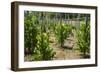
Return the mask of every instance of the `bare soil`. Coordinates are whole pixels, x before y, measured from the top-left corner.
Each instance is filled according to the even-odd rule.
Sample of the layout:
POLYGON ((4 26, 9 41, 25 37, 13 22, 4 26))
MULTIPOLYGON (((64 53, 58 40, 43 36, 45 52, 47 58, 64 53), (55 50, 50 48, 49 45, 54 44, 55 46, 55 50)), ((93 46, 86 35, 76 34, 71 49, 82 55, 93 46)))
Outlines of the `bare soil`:
POLYGON ((56 39, 52 33, 52 35, 50 40, 51 42, 51 44, 50 44, 52 48, 53 48, 56 53, 55 58, 54 56, 54 60, 59 60, 72 59, 80 59, 83 57, 79 54, 82 54, 78 51, 80 50, 77 50, 76 45, 76 43, 75 45, 76 41, 75 37, 71 35, 72 36, 68 36, 70 37, 66 39, 63 47, 59 47, 61 46, 58 44, 56 39))

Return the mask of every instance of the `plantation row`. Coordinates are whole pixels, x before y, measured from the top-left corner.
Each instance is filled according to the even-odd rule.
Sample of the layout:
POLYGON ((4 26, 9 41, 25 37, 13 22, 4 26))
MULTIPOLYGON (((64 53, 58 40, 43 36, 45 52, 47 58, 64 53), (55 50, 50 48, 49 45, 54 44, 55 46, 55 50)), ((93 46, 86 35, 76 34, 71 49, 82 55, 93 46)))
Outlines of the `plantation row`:
MULTIPOLYGON (((24 31, 25 29, 24 34, 25 39, 24 37, 25 53, 25 55, 32 55, 32 59, 33 61, 48 60, 53 60, 55 56, 56 53, 50 45, 50 37, 52 32, 53 32, 56 39, 60 47, 63 47, 65 41, 69 36, 69 35, 73 34, 72 31, 73 29, 76 33, 77 45, 77 49, 81 52, 84 57, 89 53, 90 47, 90 29, 89 16, 88 18, 89 14, 88 16, 83 14, 82 16, 82 13, 80 17, 83 18, 86 16, 87 16, 85 21, 85 19, 82 19, 83 23, 81 24, 79 24, 79 28, 77 28, 74 26, 70 24, 65 23, 64 21, 67 21, 64 19, 70 19, 68 18, 72 19, 73 18, 71 14, 69 14, 69 17, 65 17, 64 14, 64 13, 59 14, 58 12, 58 14, 52 13, 45 13, 41 12, 35 13, 37 12, 33 12, 29 11, 31 12, 26 11, 24 17, 25 15, 24 20, 24 31), (55 17, 59 19, 59 21, 53 21, 53 23, 48 21, 50 20, 48 19, 53 19, 55 17)), ((74 14, 74 19, 77 18, 78 14, 74 14)))

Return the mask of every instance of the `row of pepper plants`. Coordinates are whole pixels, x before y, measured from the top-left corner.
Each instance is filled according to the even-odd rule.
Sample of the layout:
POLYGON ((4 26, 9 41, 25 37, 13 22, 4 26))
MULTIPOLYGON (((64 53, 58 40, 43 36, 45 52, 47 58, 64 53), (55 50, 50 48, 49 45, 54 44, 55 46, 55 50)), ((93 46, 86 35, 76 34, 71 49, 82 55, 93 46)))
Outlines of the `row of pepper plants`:
MULTIPOLYGON (((58 23, 55 25, 51 26, 45 23, 40 23, 42 22, 38 21, 42 19, 38 18, 36 14, 34 16, 33 12, 30 13, 26 12, 24 19, 24 31, 25 29, 24 34, 24 40, 25 50, 25 54, 31 54, 33 56, 33 60, 35 61, 46 60, 53 60, 54 56, 55 56, 56 52, 54 52, 52 46, 51 48, 49 39, 50 35, 50 27, 53 27, 54 33, 58 43, 62 48, 63 46, 65 41, 69 36, 72 32, 72 30, 76 30, 77 38, 76 37, 77 41, 77 46, 78 50, 83 54, 84 57, 88 52, 89 54, 90 46, 90 25, 88 24, 89 25, 85 24, 81 24, 80 28, 78 29, 74 29, 72 25, 60 23, 58 23)), ((40 15, 41 17, 41 12, 40 15)))

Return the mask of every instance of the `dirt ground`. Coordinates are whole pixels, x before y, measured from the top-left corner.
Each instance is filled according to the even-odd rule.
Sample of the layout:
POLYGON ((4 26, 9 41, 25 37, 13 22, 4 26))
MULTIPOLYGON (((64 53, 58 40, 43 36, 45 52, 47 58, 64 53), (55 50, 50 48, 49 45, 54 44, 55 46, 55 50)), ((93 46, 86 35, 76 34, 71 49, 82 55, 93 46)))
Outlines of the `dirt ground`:
MULTIPOLYGON (((56 53, 54 57, 54 60, 67 60, 76 59, 80 59, 83 57, 81 56, 79 51, 75 49, 75 41, 74 37, 71 37, 67 39, 66 40, 64 44, 64 47, 63 48, 58 45, 60 44, 58 44, 56 39, 54 38, 56 37, 52 37, 55 35, 51 36, 50 43, 51 41, 50 45, 53 49, 54 53, 55 51, 56 53)), ((33 59, 31 55, 27 55, 26 57, 25 55, 25 61, 33 61, 33 59)))
POLYGON ((56 39, 55 39, 54 35, 52 35, 50 40, 51 42, 51 44, 50 44, 52 48, 53 48, 56 53, 55 58, 54 56, 54 60, 59 60, 72 59, 80 59, 83 57, 79 54, 82 54, 77 50, 76 49, 76 43, 75 45, 76 41, 76 40, 74 36, 71 36, 65 40, 64 47, 63 48, 58 45, 60 44, 58 44, 56 39))

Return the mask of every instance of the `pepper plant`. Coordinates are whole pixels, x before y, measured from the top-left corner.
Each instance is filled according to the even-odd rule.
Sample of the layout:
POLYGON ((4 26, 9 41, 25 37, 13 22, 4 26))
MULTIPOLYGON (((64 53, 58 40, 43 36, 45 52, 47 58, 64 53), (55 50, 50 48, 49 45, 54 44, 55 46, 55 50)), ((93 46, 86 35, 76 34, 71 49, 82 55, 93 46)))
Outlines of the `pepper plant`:
POLYGON ((44 33, 42 33, 38 35, 37 35, 36 39, 39 40, 37 42, 37 46, 36 46, 34 51, 32 52, 34 52, 33 57, 33 58, 35 61, 48 60, 53 60, 55 53, 53 50, 54 49, 50 47, 49 42, 49 37, 48 33, 42 32, 44 33))
POLYGON ((25 14, 24 21, 24 31, 25 29, 24 34, 24 39, 25 43, 24 41, 25 49, 25 53, 28 54, 32 54, 32 52, 34 49, 37 43, 37 39, 36 38, 38 31, 36 24, 37 20, 38 21, 36 17, 36 16, 33 15, 33 13, 26 12, 25 14))
POLYGON ((63 47, 65 40, 66 39, 68 38, 72 31, 72 26, 67 24, 58 24, 57 26, 56 24, 55 32, 56 38, 61 47, 63 47))
POLYGON ((77 44, 78 50, 82 53, 83 57, 86 57, 87 55, 90 51, 89 52, 90 48, 90 25, 88 24, 82 24, 81 26, 77 31, 77 44))

